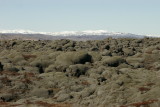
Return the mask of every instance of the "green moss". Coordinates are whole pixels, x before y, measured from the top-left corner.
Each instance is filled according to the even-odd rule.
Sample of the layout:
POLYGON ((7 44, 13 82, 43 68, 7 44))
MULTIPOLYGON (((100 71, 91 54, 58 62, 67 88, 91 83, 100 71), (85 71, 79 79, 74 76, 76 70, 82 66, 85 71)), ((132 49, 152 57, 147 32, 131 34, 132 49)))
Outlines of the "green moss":
POLYGON ((78 52, 69 52, 63 53, 58 56, 57 55, 56 62, 54 63, 61 65, 65 65, 80 64, 84 64, 86 62, 91 62, 91 57, 87 52, 83 52, 82 51, 78 52))

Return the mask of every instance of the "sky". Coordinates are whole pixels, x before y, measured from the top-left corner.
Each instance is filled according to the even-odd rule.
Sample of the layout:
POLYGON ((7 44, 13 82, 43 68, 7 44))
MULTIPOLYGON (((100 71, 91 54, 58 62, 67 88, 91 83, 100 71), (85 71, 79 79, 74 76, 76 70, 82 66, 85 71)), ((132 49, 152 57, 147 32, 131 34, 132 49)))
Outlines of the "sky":
POLYGON ((72 31, 96 30, 106 30, 110 31, 130 33, 139 34, 147 34, 160 35, 160 0, 0 0, 0 30, 13 30, 17 29, 32 30, 38 32, 49 32, 72 31))

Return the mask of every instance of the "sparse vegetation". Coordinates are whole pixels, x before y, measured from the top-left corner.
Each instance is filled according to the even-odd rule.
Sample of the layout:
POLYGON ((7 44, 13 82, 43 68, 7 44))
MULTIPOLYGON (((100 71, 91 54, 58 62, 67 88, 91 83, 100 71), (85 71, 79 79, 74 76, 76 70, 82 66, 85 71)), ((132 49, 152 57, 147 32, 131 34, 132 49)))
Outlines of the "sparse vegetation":
POLYGON ((42 40, 38 41, 26 40, 6 40, 0 41, 0 106, 9 107, 33 106, 38 107, 86 107, 90 106, 95 107, 117 107, 139 107, 143 106, 148 107, 160 107, 160 81, 160 38, 146 38, 142 39, 122 38, 116 39, 108 38, 103 40, 83 41, 74 41, 65 39, 52 41, 42 40))

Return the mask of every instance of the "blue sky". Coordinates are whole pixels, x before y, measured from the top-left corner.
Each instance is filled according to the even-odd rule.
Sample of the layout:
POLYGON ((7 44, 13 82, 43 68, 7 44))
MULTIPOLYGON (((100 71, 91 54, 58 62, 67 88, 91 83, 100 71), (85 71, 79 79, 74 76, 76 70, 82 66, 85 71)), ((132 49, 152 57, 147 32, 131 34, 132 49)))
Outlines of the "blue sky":
POLYGON ((24 29, 36 31, 54 32, 65 31, 73 31, 94 30, 104 30, 120 32, 124 32, 140 34, 153 34, 160 35, 160 0, 0 0, 0 29, 24 29))

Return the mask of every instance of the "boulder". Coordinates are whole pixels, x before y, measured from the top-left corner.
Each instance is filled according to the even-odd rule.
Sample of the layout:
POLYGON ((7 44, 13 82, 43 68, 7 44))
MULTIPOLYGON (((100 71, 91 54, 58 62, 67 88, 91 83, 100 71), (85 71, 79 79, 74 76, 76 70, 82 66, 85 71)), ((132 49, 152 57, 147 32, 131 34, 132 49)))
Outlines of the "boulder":
POLYGON ((0 95, 0 98, 2 101, 9 102, 15 99, 17 97, 15 96, 14 95, 10 93, 8 93, 0 95))
POLYGON ((68 69, 67 67, 67 71, 66 69, 68 75, 79 77, 81 75, 85 75, 86 71, 87 73, 88 67, 82 64, 77 64, 75 65, 70 65, 68 69))
POLYGON ((125 62, 125 61, 122 57, 118 56, 113 56, 115 57, 109 57, 105 59, 104 58, 103 64, 106 65, 113 67, 115 67, 120 66, 118 65, 125 62))
POLYGON ((73 98, 74 97, 68 94, 60 94, 60 96, 58 96, 57 101, 58 102, 63 102, 69 99, 73 98))
POLYGON ((134 55, 134 51, 132 49, 124 48, 123 47, 123 51, 124 55, 129 56, 130 56, 134 55))
POLYGON ((31 95, 34 96, 39 97, 48 98, 50 94, 51 95, 52 94, 48 89, 42 88, 36 88, 31 91, 31 95))
POLYGON ((65 52, 67 53, 63 53, 56 57, 56 60, 55 64, 60 65, 67 65, 80 64, 84 64, 86 62, 91 62, 91 55, 90 55, 86 52, 65 52))
POLYGON ((98 52, 88 52, 88 53, 91 57, 92 58, 92 62, 100 61, 102 58, 100 53, 98 52))

